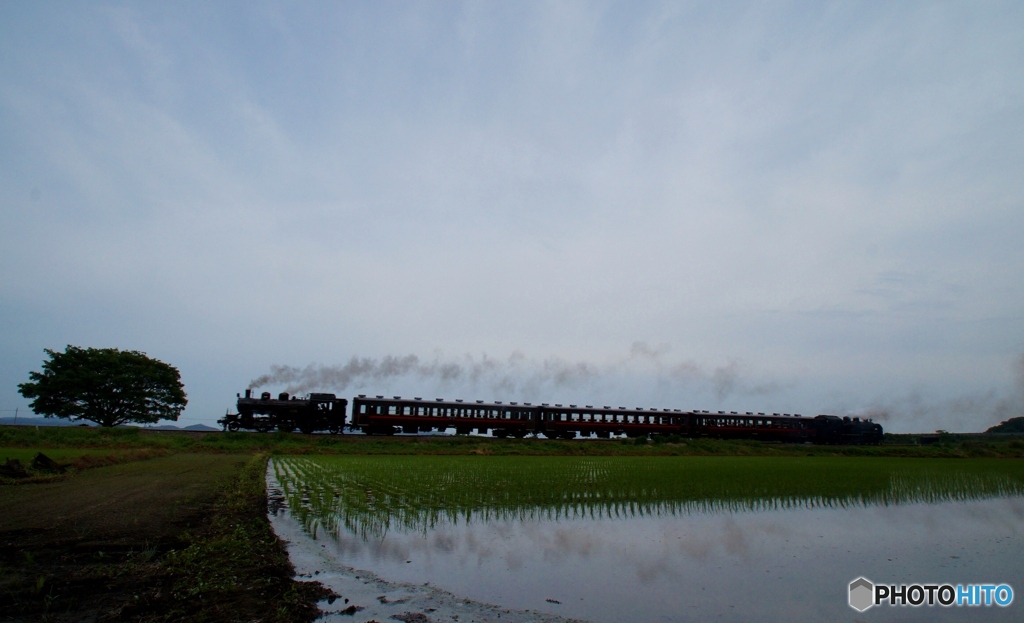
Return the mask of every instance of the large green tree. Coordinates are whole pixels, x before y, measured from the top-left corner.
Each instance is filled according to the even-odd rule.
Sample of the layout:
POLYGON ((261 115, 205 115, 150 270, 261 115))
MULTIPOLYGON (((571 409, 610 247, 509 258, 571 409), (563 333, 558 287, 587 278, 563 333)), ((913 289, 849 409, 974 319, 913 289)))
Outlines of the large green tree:
POLYGON ((163 419, 176 421, 187 402, 179 371, 174 367, 137 351, 122 351, 112 348, 103 349, 83 348, 68 345, 64 352, 43 349, 50 359, 43 361, 42 372, 29 372, 30 382, 19 384, 19 391, 26 398, 33 399, 31 406, 34 412, 46 416, 90 421, 108 427, 129 423, 153 423, 163 419))

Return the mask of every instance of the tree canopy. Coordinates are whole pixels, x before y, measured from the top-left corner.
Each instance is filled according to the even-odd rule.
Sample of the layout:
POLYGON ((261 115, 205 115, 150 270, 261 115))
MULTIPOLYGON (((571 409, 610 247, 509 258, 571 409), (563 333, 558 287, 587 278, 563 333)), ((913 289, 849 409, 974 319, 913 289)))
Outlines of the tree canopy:
POLYGON ((43 361, 42 372, 29 372, 30 382, 19 384, 19 392, 26 398, 33 399, 30 405, 34 412, 45 416, 89 421, 108 427, 129 423, 154 423, 162 419, 176 421, 187 402, 179 371, 174 367, 137 351, 121 351, 115 348, 98 349, 77 347, 68 345, 64 352, 43 349, 50 359, 43 361))

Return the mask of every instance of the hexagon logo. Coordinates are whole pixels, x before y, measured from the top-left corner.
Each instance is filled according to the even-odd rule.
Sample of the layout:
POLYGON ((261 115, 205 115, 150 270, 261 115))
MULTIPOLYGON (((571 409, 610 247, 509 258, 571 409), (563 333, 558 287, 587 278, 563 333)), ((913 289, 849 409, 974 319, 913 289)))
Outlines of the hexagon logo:
POLYGON ((849 605, 861 613, 872 606, 874 588, 872 583, 863 577, 860 577, 849 584, 849 605))

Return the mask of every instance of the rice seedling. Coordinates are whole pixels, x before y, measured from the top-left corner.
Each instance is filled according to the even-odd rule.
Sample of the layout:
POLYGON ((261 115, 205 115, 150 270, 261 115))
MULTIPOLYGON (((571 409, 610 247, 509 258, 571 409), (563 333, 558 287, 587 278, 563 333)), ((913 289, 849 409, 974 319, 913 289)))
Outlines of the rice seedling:
POLYGON ((273 458, 272 471, 291 513, 309 529, 341 536, 342 532, 378 539, 391 530, 424 532, 442 523, 546 519, 613 518, 669 514, 743 512, 793 508, 824 508, 960 501, 1024 494, 1024 462, 1000 460, 979 460, 813 457, 605 457, 286 456, 273 458))

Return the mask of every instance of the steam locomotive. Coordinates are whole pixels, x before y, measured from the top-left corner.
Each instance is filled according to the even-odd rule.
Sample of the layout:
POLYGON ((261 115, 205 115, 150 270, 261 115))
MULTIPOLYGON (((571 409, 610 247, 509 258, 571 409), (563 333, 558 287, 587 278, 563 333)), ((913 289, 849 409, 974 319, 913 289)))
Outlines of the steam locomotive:
MULTIPOLYGON (((508 402, 425 400, 419 397, 410 399, 360 396, 353 399, 350 428, 371 435, 392 435, 398 432, 417 433, 455 429, 456 434, 489 433, 501 438, 541 434, 550 439, 586 437, 609 438, 613 436, 646 437, 654 434, 803 443, 858 445, 880 443, 883 437, 882 426, 868 419, 822 415, 804 418, 798 414, 717 412, 695 410, 626 408, 508 402)), ((237 414, 229 414, 219 421, 226 430, 251 429, 265 432, 274 428, 287 431, 298 429, 306 433, 317 431, 341 432, 346 425, 347 400, 331 394, 311 394, 303 400, 282 392, 275 401, 267 391, 255 399, 247 389, 244 397, 238 396, 237 414)))
POLYGON ((311 393, 305 399, 290 395, 284 391, 274 400, 269 392, 263 392, 259 398, 253 398, 251 389, 246 389, 244 397, 237 395, 237 414, 227 413, 223 419, 218 420, 225 430, 232 431, 244 429, 266 432, 275 429, 287 432, 291 432, 297 429, 307 434, 319 431, 327 431, 333 434, 342 433, 346 420, 347 400, 328 393, 311 393))

